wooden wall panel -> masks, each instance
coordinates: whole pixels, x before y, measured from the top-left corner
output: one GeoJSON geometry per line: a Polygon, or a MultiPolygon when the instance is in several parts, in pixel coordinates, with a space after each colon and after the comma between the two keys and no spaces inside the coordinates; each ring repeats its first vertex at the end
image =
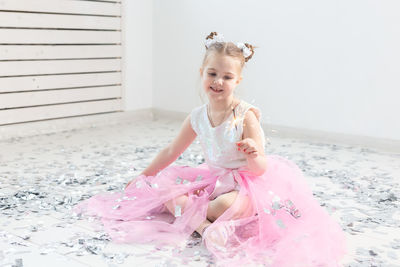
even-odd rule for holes
{"type": "Polygon", "coordinates": [[[62,30],[53,30],[31,29],[0,29],[0,44],[117,44],[121,43],[121,33],[118,31],[84,31],[62,30]]]}
{"type": "Polygon", "coordinates": [[[122,111],[123,105],[122,62],[121,1],[53,0],[0,0],[0,126],[9,124],[110,112],[122,111]]]}
{"type": "Polygon", "coordinates": [[[120,109],[121,103],[121,99],[116,99],[114,100],[109,100],[74,103],[64,104],[50,105],[17,109],[0,110],[0,120],[3,125],[18,123],[58,118],[102,113],[111,112],[115,111],[120,109]]]}
{"type": "Polygon", "coordinates": [[[98,59],[82,60],[67,60],[25,61],[6,61],[0,62],[0,77],[5,76],[32,75],[54,74],[77,73],[97,72],[112,71],[119,71],[121,64],[121,59],[98,59]]]}
{"type": "Polygon", "coordinates": [[[122,55],[122,50],[121,45],[85,45],[81,46],[61,45],[54,46],[38,45],[0,45],[0,56],[1,60],[12,60],[45,59],[69,59],[92,58],[120,58],[122,55]]]}
{"type": "Polygon", "coordinates": [[[31,91],[42,90],[87,87],[93,87],[105,85],[121,85],[122,81],[121,72],[111,72],[109,73],[94,73],[80,74],[58,75],[30,76],[12,77],[0,78],[0,93],[9,92],[31,91]]]}
{"type": "Polygon", "coordinates": [[[34,92],[19,92],[15,93],[5,94],[0,98],[0,106],[5,108],[26,107],[36,106],[50,104],[66,103],[81,102],[86,101],[107,99],[114,98],[121,98],[121,90],[120,86],[111,86],[109,87],[101,87],[81,88],[72,90],[70,89],[65,89],[44,91],[34,92]]]}
{"type": "Polygon", "coordinates": [[[89,16],[73,15],[48,14],[34,13],[8,12],[3,12],[0,18],[0,24],[3,27],[36,28],[59,29],[95,29],[116,30],[120,30],[120,17],[114,17],[89,16]]]}
{"type": "Polygon", "coordinates": [[[0,0],[0,11],[28,11],[34,13],[48,13],[71,14],[88,15],[111,16],[121,16],[121,6],[119,1],[108,1],[100,2],[102,1],[94,2],[87,1],[55,0],[0,0]]]}

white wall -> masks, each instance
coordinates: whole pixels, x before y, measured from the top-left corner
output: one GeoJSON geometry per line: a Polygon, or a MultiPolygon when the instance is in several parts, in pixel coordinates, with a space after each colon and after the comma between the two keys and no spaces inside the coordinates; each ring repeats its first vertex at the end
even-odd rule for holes
{"type": "Polygon", "coordinates": [[[248,42],[259,47],[244,71],[244,80],[239,91],[243,98],[262,109],[264,123],[307,129],[400,140],[399,106],[400,92],[400,15],[400,0],[347,0],[325,1],[314,0],[300,1],[278,1],[232,0],[228,1],[154,0],[153,15],[153,37],[145,35],[145,40],[153,43],[153,79],[150,78],[147,45],[137,43],[138,32],[148,34],[151,3],[143,1],[133,1],[130,12],[138,17],[128,19],[128,31],[137,33],[126,41],[145,49],[140,56],[137,50],[131,53],[127,59],[133,73],[127,84],[134,89],[127,96],[145,98],[145,104],[138,100],[128,104],[131,108],[149,104],[150,82],[153,89],[153,107],[163,109],[187,112],[201,103],[198,94],[199,87],[198,70],[205,50],[204,39],[212,30],[222,33],[227,40],[248,42]],[[133,69],[140,78],[135,81],[133,69]],[[133,10],[135,5],[143,10],[133,10]],[[137,67],[144,64],[140,72],[137,67]]]}
{"type": "Polygon", "coordinates": [[[125,92],[125,110],[131,110],[147,108],[152,108],[153,86],[153,1],[145,0],[123,0],[123,13],[122,17],[123,27],[124,56],[125,72],[123,72],[125,92]]]}

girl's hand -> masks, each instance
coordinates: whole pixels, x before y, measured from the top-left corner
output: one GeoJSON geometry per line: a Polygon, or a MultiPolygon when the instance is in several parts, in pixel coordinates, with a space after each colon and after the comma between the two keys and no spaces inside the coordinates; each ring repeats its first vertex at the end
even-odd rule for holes
{"type": "Polygon", "coordinates": [[[134,178],[129,182],[127,184],[125,187],[125,191],[127,187],[138,178],[136,177],[134,178]]]}
{"type": "Polygon", "coordinates": [[[237,145],[238,150],[244,153],[246,157],[255,158],[259,155],[259,151],[258,153],[256,142],[252,139],[250,138],[246,138],[236,143],[237,145]]]}
{"type": "Polygon", "coordinates": [[[195,194],[198,196],[202,195],[200,194],[204,192],[204,188],[200,188],[202,189],[198,189],[193,192],[195,194]]]}
{"type": "Polygon", "coordinates": [[[129,181],[125,187],[125,190],[132,182],[136,179],[131,180],[130,183],[129,181]]]}

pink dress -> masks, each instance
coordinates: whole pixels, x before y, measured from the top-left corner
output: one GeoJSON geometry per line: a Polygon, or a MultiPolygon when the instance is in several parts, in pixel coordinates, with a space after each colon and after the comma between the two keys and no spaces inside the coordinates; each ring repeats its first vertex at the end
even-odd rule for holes
{"type": "Polygon", "coordinates": [[[161,171],[154,176],[141,175],[122,192],[98,194],[74,207],[76,212],[100,217],[106,230],[115,242],[127,242],[171,244],[182,244],[206,218],[208,203],[223,193],[237,190],[238,194],[232,205],[206,229],[203,236],[204,244],[222,265],[236,266],[255,263],[265,266],[341,266],[339,262],[346,252],[346,241],[344,233],[339,225],[316,200],[300,169],[293,162],[278,155],[267,155],[267,171],[261,176],[254,176],[246,166],[247,162],[245,157],[237,148],[235,143],[242,139],[244,114],[251,109],[260,121],[261,113],[258,108],[242,100],[235,109],[235,113],[218,126],[212,127],[207,115],[207,104],[194,108],[191,113],[191,124],[198,137],[204,153],[205,163],[196,167],[171,165],[161,171]],[[185,208],[175,204],[175,214],[171,214],[163,203],[187,193],[188,197],[185,208]],[[205,188],[200,194],[195,194],[194,190],[205,188]]]}

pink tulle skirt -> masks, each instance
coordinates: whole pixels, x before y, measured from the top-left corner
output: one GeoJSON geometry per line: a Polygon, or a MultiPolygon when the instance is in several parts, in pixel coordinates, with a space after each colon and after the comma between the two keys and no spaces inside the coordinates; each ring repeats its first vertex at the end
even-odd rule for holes
{"type": "MultiPolygon", "coordinates": [[[[207,217],[207,210],[209,202],[216,198],[216,186],[229,177],[234,178],[235,186],[230,190],[237,190],[238,193],[232,205],[205,230],[203,237],[205,246],[216,258],[218,263],[236,266],[245,264],[258,263],[268,266],[341,266],[340,261],[346,252],[346,238],[340,226],[319,203],[315,198],[300,169],[291,161],[276,155],[268,155],[267,170],[262,176],[255,176],[245,167],[230,169],[211,167],[204,163],[196,167],[171,165],[154,176],[141,175],[122,192],[98,194],[78,204],[73,211],[101,218],[104,228],[115,242],[126,243],[136,243],[182,244],[207,217]],[[188,199],[184,207],[175,204],[175,214],[171,213],[164,204],[169,201],[186,194],[188,199]],[[224,241],[214,242],[219,237],[224,241]],[[202,189],[199,194],[194,192],[198,189],[202,189]]],[[[224,190],[229,189],[229,184],[224,190]]]]}

